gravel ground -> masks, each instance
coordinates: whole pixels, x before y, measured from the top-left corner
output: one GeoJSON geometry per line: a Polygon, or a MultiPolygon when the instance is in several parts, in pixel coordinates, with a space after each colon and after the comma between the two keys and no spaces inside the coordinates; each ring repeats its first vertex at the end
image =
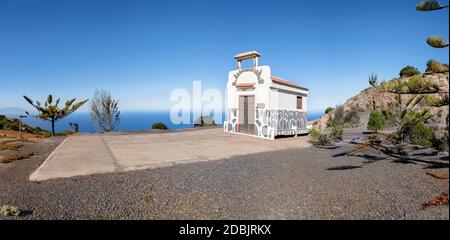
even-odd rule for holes
{"type": "Polygon", "coordinates": [[[50,180],[38,183],[28,181],[28,177],[64,138],[52,138],[28,147],[34,149],[36,156],[0,166],[0,205],[15,205],[26,211],[24,216],[16,217],[0,217],[10,219],[445,219],[449,219],[449,205],[421,209],[421,204],[449,190],[448,180],[438,180],[425,173],[435,171],[448,171],[448,168],[436,169],[424,163],[408,163],[389,160],[380,160],[370,161],[362,157],[348,156],[333,156],[348,150],[350,146],[342,146],[335,149],[320,149],[315,147],[242,156],[218,161],[180,165],[168,168],[157,169],[50,180]]]}

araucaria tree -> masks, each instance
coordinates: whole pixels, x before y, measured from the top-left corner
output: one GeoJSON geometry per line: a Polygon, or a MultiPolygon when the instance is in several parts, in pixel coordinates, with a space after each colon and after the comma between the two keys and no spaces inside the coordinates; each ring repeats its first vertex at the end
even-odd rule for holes
{"type": "MultiPolygon", "coordinates": [[[[439,4],[440,3],[436,0],[426,0],[421,2],[416,6],[416,10],[419,11],[433,11],[448,8],[448,5],[443,6],[439,4]]],[[[444,48],[449,46],[449,42],[443,39],[438,36],[432,36],[427,39],[427,43],[431,46],[435,48],[444,48]]]]}
{"type": "MultiPolygon", "coordinates": [[[[450,7],[447,5],[441,6],[437,0],[426,0],[419,3],[416,7],[416,11],[433,11],[440,10],[450,7]]],[[[448,93],[443,93],[441,92],[439,97],[433,96],[427,96],[426,100],[429,105],[437,107],[445,106],[449,106],[449,97],[448,93]]],[[[445,48],[449,46],[449,42],[443,39],[438,36],[432,36],[427,39],[427,43],[431,46],[435,48],[445,48]]],[[[434,69],[430,66],[434,63],[431,59],[427,65],[427,69],[428,68],[434,69]]],[[[438,72],[448,72],[448,64],[447,68],[438,72]]],[[[447,117],[447,129],[448,127],[448,115],[447,117]]]]}
{"type": "MultiPolygon", "coordinates": [[[[427,0],[420,3],[416,6],[416,11],[431,11],[440,10],[450,7],[447,5],[441,6],[437,0],[427,0]]],[[[439,97],[433,96],[427,96],[426,100],[429,105],[437,107],[449,106],[449,92],[446,93],[439,93],[439,97]]],[[[438,36],[432,36],[427,39],[427,43],[431,46],[435,48],[445,48],[449,46],[449,42],[443,39],[438,36]]],[[[445,141],[449,141],[448,140],[449,116],[447,115],[446,122],[447,120],[446,127],[447,131],[445,135],[445,141]]],[[[439,72],[443,72],[448,71],[448,65],[441,65],[439,71],[439,72]]],[[[433,62],[429,61],[427,68],[430,68],[433,62]]]]}
{"type": "Polygon", "coordinates": [[[103,131],[107,132],[114,131],[119,126],[120,120],[120,112],[118,106],[118,101],[113,99],[108,91],[104,90],[94,92],[94,97],[91,101],[90,106],[90,110],[91,120],[103,131]]]}
{"type": "Polygon", "coordinates": [[[431,94],[439,91],[439,86],[434,81],[425,79],[421,75],[417,75],[404,82],[402,79],[394,79],[388,82],[382,82],[380,86],[381,90],[395,94],[395,101],[390,103],[388,107],[382,110],[385,119],[395,127],[396,131],[394,135],[394,139],[403,142],[408,136],[414,126],[418,124],[425,124],[433,117],[430,113],[430,108],[425,108],[419,111],[413,108],[420,103],[426,96],[425,94],[431,94]],[[402,97],[405,95],[409,96],[407,101],[404,104],[402,97]]]}
{"type": "MultiPolygon", "coordinates": [[[[75,103],[76,98],[66,101],[64,107],[62,108],[59,107],[60,99],[59,97],[54,103],[53,98],[51,94],[49,94],[46,101],[43,105],[38,101],[35,102],[28,97],[27,96],[23,96],[27,102],[31,104],[38,111],[38,115],[32,117],[39,118],[51,122],[52,131],[52,135],[55,136],[55,122],[69,115],[75,111],[88,101],[88,99],[75,103]]],[[[27,115],[30,115],[27,111],[27,115]]]]}
{"type": "MultiPolygon", "coordinates": [[[[387,121],[394,125],[397,129],[395,136],[397,140],[402,141],[410,135],[411,129],[418,125],[427,123],[433,117],[430,112],[430,108],[423,108],[422,110],[414,109],[423,99],[428,106],[440,107],[449,105],[449,101],[448,92],[442,91],[436,82],[431,79],[427,79],[426,74],[422,74],[414,69],[410,67],[407,69],[403,69],[400,75],[404,77],[409,77],[409,79],[396,79],[386,82],[382,82],[378,87],[371,77],[368,81],[373,85],[383,91],[395,94],[395,101],[388,107],[382,110],[383,115],[387,121]],[[408,96],[408,100],[404,104],[402,101],[402,96],[408,96]]],[[[426,0],[419,3],[416,7],[416,11],[431,11],[444,9],[449,7],[440,5],[437,0],[426,0]]],[[[448,65],[440,63],[431,59],[427,64],[427,72],[440,73],[448,73],[448,65]]],[[[443,48],[448,47],[449,43],[441,38],[436,36],[432,36],[427,39],[427,43],[434,48],[443,48]]],[[[447,117],[447,129],[448,127],[448,115],[447,117]]]]}

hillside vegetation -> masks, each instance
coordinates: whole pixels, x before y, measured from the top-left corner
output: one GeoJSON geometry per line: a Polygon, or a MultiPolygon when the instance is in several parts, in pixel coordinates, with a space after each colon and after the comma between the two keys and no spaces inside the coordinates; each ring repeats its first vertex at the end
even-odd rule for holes
{"type": "MultiPolygon", "coordinates": [[[[373,86],[363,90],[358,94],[350,98],[341,106],[330,111],[319,119],[312,122],[314,128],[331,132],[333,119],[335,119],[336,114],[342,115],[342,113],[337,112],[336,109],[343,109],[345,115],[356,115],[358,116],[352,119],[357,119],[357,121],[343,127],[350,128],[359,128],[363,130],[367,130],[370,115],[373,110],[381,110],[390,108],[397,100],[396,99],[397,94],[391,93],[386,91],[382,91],[379,87],[373,86]]],[[[444,139],[447,132],[447,119],[449,111],[448,105],[439,107],[430,106],[424,99],[412,108],[416,110],[421,110],[426,108],[430,109],[429,113],[433,116],[428,122],[427,125],[433,128],[437,139],[444,139]]],[[[449,85],[449,76],[448,69],[446,73],[427,73],[420,75],[425,79],[432,81],[438,86],[440,92],[446,92],[448,97],[449,85]]],[[[388,83],[396,81],[406,82],[415,76],[409,77],[400,77],[387,82],[388,83]]],[[[403,105],[406,106],[411,96],[410,94],[401,95],[403,105]]],[[[385,130],[392,131],[392,127],[388,123],[385,130]]]]}
{"type": "MultiPolygon", "coordinates": [[[[18,131],[20,126],[20,123],[18,119],[11,119],[3,115],[0,115],[0,130],[3,130],[18,131]]],[[[46,137],[51,135],[52,134],[48,131],[37,127],[37,128],[32,127],[23,123],[22,124],[22,132],[25,133],[33,134],[39,136],[46,137]]]]}

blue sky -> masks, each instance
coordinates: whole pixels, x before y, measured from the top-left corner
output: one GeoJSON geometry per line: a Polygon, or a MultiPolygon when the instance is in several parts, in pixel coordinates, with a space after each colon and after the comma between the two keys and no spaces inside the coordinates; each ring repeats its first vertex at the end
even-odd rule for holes
{"type": "MultiPolygon", "coordinates": [[[[192,89],[192,80],[201,80],[204,88],[225,89],[228,71],[235,69],[234,54],[244,51],[256,50],[262,53],[261,63],[270,65],[274,74],[310,88],[309,110],[316,111],[339,104],[368,86],[367,79],[371,72],[377,73],[381,79],[392,79],[406,65],[413,65],[423,71],[427,60],[432,58],[448,63],[448,49],[433,49],[426,44],[426,37],[436,34],[448,39],[448,10],[429,12],[416,12],[415,7],[419,0],[336,1],[332,0],[312,1],[193,1],[113,1],[109,0],[49,1],[0,0],[0,108],[11,107],[30,108],[21,97],[24,93],[34,99],[44,99],[49,92],[64,99],[73,97],[90,98],[96,89],[107,89],[118,99],[122,110],[168,110],[172,104],[169,100],[171,90],[177,88],[192,89]]],[[[89,110],[86,105],[81,111],[89,110]]]]}

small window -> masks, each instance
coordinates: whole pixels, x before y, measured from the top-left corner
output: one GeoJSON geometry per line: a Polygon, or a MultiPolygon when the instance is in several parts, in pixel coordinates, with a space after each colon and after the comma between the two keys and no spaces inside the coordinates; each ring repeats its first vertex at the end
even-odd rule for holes
{"type": "Polygon", "coordinates": [[[304,108],[302,107],[303,105],[302,97],[298,96],[297,97],[297,109],[301,110],[302,109],[304,108]]]}

